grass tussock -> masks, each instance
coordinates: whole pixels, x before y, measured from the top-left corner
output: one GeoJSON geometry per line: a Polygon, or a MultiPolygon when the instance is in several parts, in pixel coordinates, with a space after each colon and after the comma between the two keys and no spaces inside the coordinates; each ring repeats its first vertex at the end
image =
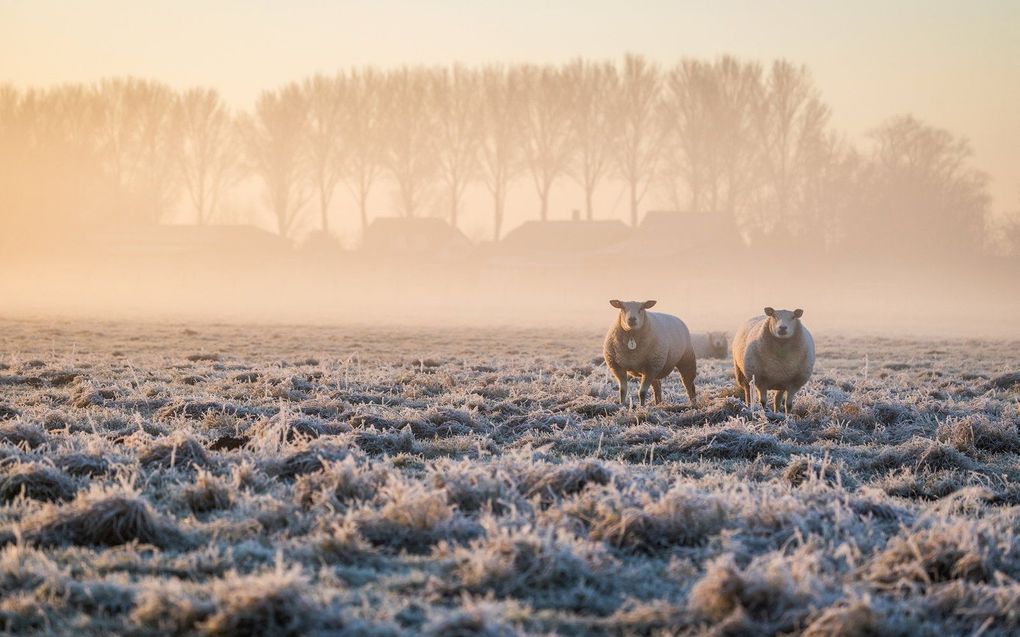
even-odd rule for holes
{"type": "Polygon", "coordinates": [[[377,509],[370,506],[363,507],[354,514],[360,533],[373,545],[386,547],[398,551],[404,550],[413,553],[424,553],[441,540],[456,542],[466,541],[479,533],[477,524],[455,514],[455,510],[447,501],[445,493],[428,489],[417,483],[394,482],[386,485],[380,494],[382,506],[377,509]]]}
{"type": "Polygon", "coordinates": [[[139,455],[139,462],[146,467],[177,468],[185,469],[209,467],[212,463],[208,453],[202,443],[193,437],[185,434],[175,434],[170,440],[155,442],[139,455]]]}
{"type": "Polygon", "coordinates": [[[51,505],[25,522],[23,531],[26,538],[34,544],[46,546],[72,545],[85,546],[116,546],[135,541],[165,548],[179,547],[186,544],[185,537],[173,522],[154,512],[150,504],[137,494],[129,491],[94,491],[78,495],[73,502],[61,506],[51,505]]]}
{"type": "Polygon", "coordinates": [[[677,546],[697,546],[722,530],[727,523],[727,510],[722,499],[678,486],[657,499],[647,497],[633,498],[619,493],[599,494],[582,500],[575,505],[571,514],[585,522],[591,539],[603,540],[616,547],[650,553],[677,546]]]}
{"type": "Polygon", "coordinates": [[[39,463],[17,463],[4,468],[0,480],[0,502],[8,502],[20,496],[35,500],[46,501],[65,501],[73,498],[77,490],[76,486],[69,476],[59,469],[39,463]]]}

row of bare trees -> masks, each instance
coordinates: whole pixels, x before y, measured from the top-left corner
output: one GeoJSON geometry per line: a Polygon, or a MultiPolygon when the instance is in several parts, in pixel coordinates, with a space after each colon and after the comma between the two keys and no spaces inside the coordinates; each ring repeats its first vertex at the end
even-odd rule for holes
{"type": "Polygon", "coordinates": [[[75,216],[129,218],[159,223],[179,200],[186,199],[200,225],[213,219],[227,192],[243,179],[258,178],[280,235],[292,236],[300,223],[312,218],[327,232],[337,189],[349,188],[363,227],[369,222],[369,198],[384,178],[392,184],[401,215],[416,216],[439,196],[456,226],[467,189],[475,183],[489,192],[495,238],[501,235],[509,189],[520,180],[534,186],[539,219],[547,220],[553,187],[572,180],[588,220],[596,216],[596,193],[611,178],[624,186],[630,223],[636,225],[647,194],[654,189],[675,208],[731,215],[748,236],[821,234],[829,242],[872,243],[878,227],[921,233],[936,244],[951,229],[954,240],[980,244],[988,201],[984,177],[970,166],[967,142],[908,117],[892,119],[874,131],[867,148],[857,149],[831,130],[830,113],[806,69],[781,60],[767,66],[726,56],[711,61],[688,59],[666,69],[631,54],[617,64],[579,59],[563,65],[377,69],[366,68],[310,77],[260,94],[250,113],[232,111],[214,89],[195,89],[177,93],[161,83],[128,78],[40,91],[0,87],[0,194],[6,213],[52,221],[75,216]]]}

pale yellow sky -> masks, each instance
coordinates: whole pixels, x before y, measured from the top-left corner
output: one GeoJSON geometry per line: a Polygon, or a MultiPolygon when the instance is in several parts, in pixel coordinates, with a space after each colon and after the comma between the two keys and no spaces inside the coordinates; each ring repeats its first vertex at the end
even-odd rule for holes
{"type": "Polygon", "coordinates": [[[617,57],[630,50],[667,64],[685,56],[713,56],[724,53],[766,61],[780,56],[808,65],[834,114],[834,124],[854,139],[892,114],[909,113],[971,139],[978,167],[991,174],[995,211],[1020,209],[1020,1],[818,1],[610,2],[589,0],[572,2],[398,1],[355,2],[235,0],[221,2],[118,0],[0,0],[0,79],[21,86],[43,86],[128,74],[164,80],[175,86],[206,85],[218,87],[235,106],[246,107],[260,90],[316,72],[363,64],[387,66],[421,63],[560,62],[576,56],[617,57]]]}

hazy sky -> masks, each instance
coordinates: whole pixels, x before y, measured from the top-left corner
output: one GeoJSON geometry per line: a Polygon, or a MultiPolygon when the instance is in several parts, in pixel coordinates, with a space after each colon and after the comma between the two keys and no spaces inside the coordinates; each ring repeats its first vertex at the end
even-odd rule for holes
{"type": "Polygon", "coordinates": [[[808,65],[833,112],[835,125],[855,138],[893,114],[909,112],[972,140],[978,166],[991,174],[995,210],[1020,208],[1020,1],[814,1],[612,2],[588,0],[575,2],[397,1],[354,2],[234,0],[230,1],[56,0],[0,0],[0,80],[26,87],[128,74],[164,80],[178,87],[200,84],[218,87],[235,106],[248,106],[260,90],[316,72],[363,64],[389,66],[420,63],[560,62],[576,56],[617,57],[630,50],[668,64],[683,56],[711,57],[723,53],[764,60],[785,57],[808,65]]]}

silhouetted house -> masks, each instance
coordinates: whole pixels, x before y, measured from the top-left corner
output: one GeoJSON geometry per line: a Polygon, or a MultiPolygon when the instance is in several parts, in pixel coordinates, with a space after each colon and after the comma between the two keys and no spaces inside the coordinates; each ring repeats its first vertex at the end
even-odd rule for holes
{"type": "Polygon", "coordinates": [[[493,246],[491,262],[496,265],[508,264],[530,264],[537,265],[581,263],[595,259],[623,243],[630,234],[629,228],[619,220],[599,220],[587,221],[575,219],[574,220],[528,221],[511,231],[499,242],[493,246]]]}
{"type": "Polygon", "coordinates": [[[98,255],[140,257],[149,259],[172,258],[263,258],[290,254],[293,243],[277,234],[249,225],[145,225],[122,224],[113,226],[101,226],[88,230],[84,244],[98,255]]]}
{"type": "Polygon", "coordinates": [[[689,212],[656,210],[647,212],[632,237],[616,248],[641,259],[650,260],[681,258],[693,258],[717,255],[724,256],[734,250],[743,249],[745,245],[731,214],[719,212],[689,212]]]}
{"type": "Polygon", "coordinates": [[[473,247],[470,240],[458,229],[450,225],[446,220],[438,218],[427,218],[384,217],[373,220],[365,231],[361,249],[365,255],[399,259],[404,258],[419,261],[445,261],[464,258],[470,255],[473,247]]]}

